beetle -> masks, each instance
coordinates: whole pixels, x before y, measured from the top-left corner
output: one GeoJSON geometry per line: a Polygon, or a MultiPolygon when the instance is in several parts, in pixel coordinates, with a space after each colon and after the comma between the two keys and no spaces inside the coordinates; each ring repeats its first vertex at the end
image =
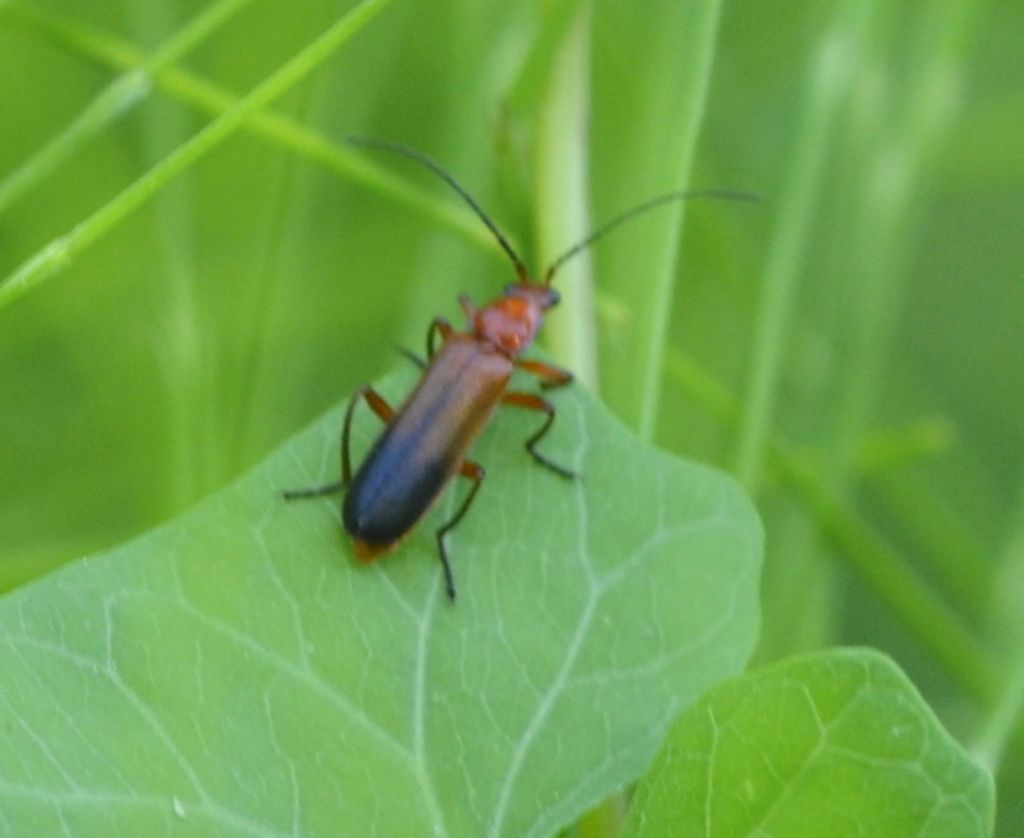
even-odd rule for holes
{"type": "Polygon", "coordinates": [[[286,500],[317,497],[345,491],[341,517],[358,560],[368,563],[393,551],[416,526],[457,473],[473,484],[453,515],[434,532],[448,597],[455,602],[456,587],[444,537],[465,517],[486,476],[485,468],[466,456],[500,405],[510,405],[545,414],[542,424],[524,443],[525,450],[539,464],[564,480],[579,477],[574,471],[549,459],[536,446],[551,428],[557,414],[553,403],[541,394],[507,389],[516,368],[537,376],[543,391],[565,386],[573,381],[572,373],[545,362],[520,357],[534,342],[547,311],[561,301],[551,283],[558,268],[614,227],[640,213],[669,202],[698,197],[751,198],[744,193],[712,190],[667,193],[637,205],[602,225],[553,261],[540,280],[535,280],[505,236],[473,198],[438,162],[411,147],[382,140],[351,136],[348,141],[364,147],[397,153],[425,166],[448,183],[485,224],[514,265],[516,278],[497,299],[480,309],[464,294],[458,300],[470,323],[467,332],[456,331],[443,316],[433,319],[427,333],[427,358],[420,381],[397,411],[369,383],[358,387],[346,407],[341,434],[341,480],[322,486],[283,492],[286,500]],[[361,398],[386,425],[353,477],[350,448],[350,436],[355,408],[361,398]]]}

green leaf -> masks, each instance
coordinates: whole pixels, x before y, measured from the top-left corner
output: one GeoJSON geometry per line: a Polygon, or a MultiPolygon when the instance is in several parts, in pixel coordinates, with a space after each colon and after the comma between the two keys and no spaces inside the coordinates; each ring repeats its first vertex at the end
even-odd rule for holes
{"type": "MultiPolygon", "coordinates": [[[[558,419],[542,447],[552,457],[584,473],[572,483],[536,466],[521,448],[538,416],[518,410],[502,410],[473,455],[489,470],[476,504],[448,541],[460,594],[454,606],[445,596],[432,532],[466,489],[458,486],[394,555],[367,568],[352,561],[333,501],[283,502],[280,490],[337,478],[340,407],[280,449],[246,477],[173,522],[107,554],[84,560],[0,600],[0,707],[0,825],[16,834],[150,834],[159,830],[218,835],[248,834],[547,835],[643,773],[674,717],[710,685],[742,668],[756,640],[761,531],[757,516],[734,482],[724,475],[643,447],[578,386],[557,393],[558,419]]],[[[358,456],[378,429],[374,416],[360,408],[354,424],[358,456]]],[[[380,386],[391,399],[408,390],[412,370],[380,386]]]]}
{"type": "Polygon", "coordinates": [[[717,687],[680,718],[638,792],[625,834],[629,836],[692,835],[807,835],[811,824],[816,835],[963,836],[991,834],[995,796],[991,776],[976,765],[940,724],[909,681],[890,659],[872,651],[850,648],[795,658],[717,687]]]}

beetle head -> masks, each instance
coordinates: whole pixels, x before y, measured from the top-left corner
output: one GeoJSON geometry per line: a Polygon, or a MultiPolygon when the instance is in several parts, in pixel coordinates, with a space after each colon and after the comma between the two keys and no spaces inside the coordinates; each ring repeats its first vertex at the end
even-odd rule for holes
{"type": "Polygon", "coordinates": [[[504,296],[479,311],[474,318],[474,330],[476,335],[495,346],[505,354],[513,358],[526,350],[533,342],[543,322],[543,312],[558,303],[560,298],[556,290],[544,284],[519,281],[506,287],[504,296]]]}

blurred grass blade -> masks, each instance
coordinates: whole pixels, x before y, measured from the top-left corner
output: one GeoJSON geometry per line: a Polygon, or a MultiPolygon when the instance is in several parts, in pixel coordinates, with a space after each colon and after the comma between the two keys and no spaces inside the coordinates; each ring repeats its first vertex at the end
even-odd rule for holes
{"type": "Polygon", "coordinates": [[[850,82],[858,67],[866,4],[848,3],[837,7],[835,24],[824,37],[807,76],[808,88],[794,150],[788,156],[793,163],[785,178],[785,190],[779,202],[778,226],[767,261],[763,283],[763,297],[757,317],[754,341],[750,356],[753,365],[745,398],[736,461],[736,473],[747,488],[756,491],[771,424],[796,301],[801,265],[806,252],[819,196],[821,177],[840,106],[848,97],[850,82]]]}
{"type": "MultiPolygon", "coordinates": [[[[150,91],[150,78],[186,55],[252,0],[219,0],[207,8],[141,63],[138,68],[113,81],[88,104],[66,129],[55,135],[39,150],[0,183],[0,216],[19,197],[42,180],[79,149],[142,99],[150,91]]],[[[30,20],[36,15],[32,8],[14,2],[3,10],[3,14],[30,20]]]]}
{"type": "MultiPolygon", "coordinates": [[[[699,0],[687,3],[661,1],[645,4],[643,16],[633,14],[628,5],[604,2],[595,5],[595,83],[599,90],[613,90],[596,102],[592,135],[597,170],[594,178],[595,205],[601,208],[598,221],[645,197],[692,186],[689,182],[695,147],[703,119],[718,34],[721,0],[699,0]],[[632,59],[643,54],[642,63],[632,59]]],[[[632,226],[628,235],[611,236],[600,248],[602,292],[629,303],[629,320],[619,331],[602,338],[602,394],[644,439],[651,439],[658,413],[668,324],[672,310],[683,205],[675,205],[632,226]]]]}
{"type": "MultiPolygon", "coordinates": [[[[535,171],[536,219],[538,248],[542,258],[536,270],[546,270],[547,264],[569,245],[582,239],[593,227],[589,209],[589,168],[590,14],[585,8],[570,27],[560,50],[555,57],[554,70],[538,114],[536,133],[535,171]]],[[[560,270],[556,283],[561,294],[573,302],[548,330],[545,340],[555,356],[595,393],[599,389],[592,263],[590,253],[585,251],[560,270]]]]}
{"type": "MultiPolygon", "coordinates": [[[[862,515],[850,506],[807,460],[773,437],[765,441],[766,464],[772,476],[796,496],[812,520],[836,546],[845,560],[933,654],[946,672],[982,703],[990,703],[997,693],[998,667],[992,652],[979,640],[957,611],[949,607],[905,557],[889,544],[862,515]]],[[[736,398],[690,359],[677,352],[669,352],[667,372],[698,403],[728,425],[738,426],[740,412],[736,398]]]]}
{"type": "MultiPolygon", "coordinates": [[[[494,239],[473,214],[461,204],[438,198],[435,192],[426,189],[374,162],[285,115],[258,110],[246,119],[242,129],[277,145],[345,180],[362,186],[415,211],[458,234],[469,243],[488,251],[496,250],[494,239]]],[[[109,34],[95,31],[59,16],[34,10],[30,16],[20,19],[28,28],[72,53],[104,67],[124,71],[143,63],[147,56],[134,46],[109,34]]],[[[192,72],[178,67],[169,66],[154,75],[155,85],[177,100],[207,114],[219,117],[238,103],[238,96],[192,72]]]]}
{"type": "Polygon", "coordinates": [[[983,723],[972,749],[981,761],[993,771],[998,771],[1005,761],[1009,770],[1013,771],[1012,745],[1018,753],[1024,753],[1024,612],[1021,608],[1021,598],[1024,593],[1024,473],[1018,481],[1017,495],[1004,546],[999,555],[999,564],[995,586],[995,607],[990,627],[998,635],[1000,647],[1007,651],[1005,674],[1002,680],[1002,693],[991,714],[983,723]]]}
{"type": "MultiPolygon", "coordinates": [[[[841,373],[842,384],[837,393],[836,463],[841,474],[856,455],[856,442],[873,419],[880,395],[885,392],[883,381],[911,273],[908,269],[920,223],[919,198],[928,165],[949,134],[948,130],[959,109],[963,53],[979,11],[977,4],[960,0],[943,0],[924,6],[910,46],[909,82],[897,86],[889,55],[875,56],[857,79],[857,96],[860,101],[856,156],[864,162],[857,170],[857,183],[848,192],[857,197],[845,247],[858,257],[843,264],[851,308],[846,338],[851,354],[841,373]],[[880,108],[879,78],[892,85],[894,102],[880,108]]],[[[871,43],[877,49],[877,36],[871,43]]]]}
{"type": "Polygon", "coordinates": [[[167,183],[222,143],[236,131],[251,114],[267,105],[319,66],[335,51],[361,30],[389,4],[391,0],[365,0],[214,121],[92,215],[64,235],[52,241],[31,257],[0,283],[0,308],[9,304],[65,267],[70,261],[152,197],[167,183]]]}

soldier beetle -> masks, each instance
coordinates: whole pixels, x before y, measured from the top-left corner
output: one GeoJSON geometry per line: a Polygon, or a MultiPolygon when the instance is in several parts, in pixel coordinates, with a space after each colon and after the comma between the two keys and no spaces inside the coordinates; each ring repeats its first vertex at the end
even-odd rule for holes
{"type": "Polygon", "coordinates": [[[620,223],[666,203],[700,197],[754,200],[749,194],[722,190],[672,192],[647,200],[606,222],[554,260],[539,281],[534,279],[513,247],[472,196],[437,162],[413,148],[387,141],[352,137],[349,142],[369,148],[397,153],[428,168],[455,190],[487,227],[514,265],[517,280],[506,287],[502,296],[480,309],[464,294],[458,300],[470,323],[467,332],[456,331],[444,317],[434,318],[427,333],[427,363],[414,359],[424,367],[422,379],[397,411],[368,383],[357,388],[345,411],[341,437],[341,480],[327,485],[283,492],[286,500],[317,497],[345,491],[341,517],[357,559],[366,564],[395,550],[432,506],[456,474],[471,480],[472,486],[452,517],[438,528],[435,534],[448,597],[454,602],[457,590],[444,538],[465,516],[487,475],[483,467],[466,456],[500,405],[509,405],[545,414],[544,422],[523,444],[530,457],[562,479],[573,479],[579,475],[542,454],[536,447],[551,428],[557,414],[554,404],[542,394],[507,390],[513,371],[519,369],[537,376],[544,391],[572,383],[572,373],[542,361],[521,358],[541,329],[545,312],[560,301],[559,293],[550,285],[558,268],[620,223]],[[350,449],[350,433],[355,407],[361,398],[386,426],[353,476],[350,449]]]}

